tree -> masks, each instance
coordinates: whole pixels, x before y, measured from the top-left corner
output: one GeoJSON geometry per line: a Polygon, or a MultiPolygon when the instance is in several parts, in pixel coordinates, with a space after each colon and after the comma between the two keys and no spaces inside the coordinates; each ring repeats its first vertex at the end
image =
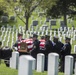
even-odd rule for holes
{"type": "Polygon", "coordinates": [[[16,14],[18,18],[24,22],[26,26],[27,27],[25,27],[27,31],[28,29],[28,25],[29,19],[32,14],[32,13],[36,8],[37,7],[38,7],[42,0],[7,0],[7,2],[8,2],[11,7],[12,5],[12,7],[16,14]],[[19,16],[23,15],[24,13],[25,22],[24,19],[23,19],[19,16]],[[20,12],[17,10],[22,10],[20,12]]]}
{"type": "Polygon", "coordinates": [[[0,16],[4,14],[3,13],[7,11],[6,9],[7,7],[7,2],[3,1],[5,0],[0,0],[0,16]]]}
{"type": "Polygon", "coordinates": [[[5,8],[9,8],[7,6],[7,2],[3,0],[0,0],[0,19],[1,21],[1,16],[5,14],[7,11],[7,9],[5,8]]]}
{"type": "MultiPolygon", "coordinates": [[[[32,12],[37,8],[35,7],[39,7],[39,6],[43,8],[44,7],[46,7],[46,4],[47,6],[50,2],[50,7],[53,2],[51,2],[55,0],[47,0],[49,1],[45,0],[7,0],[7,2],[8,2],[10,6],[12,6],[17,16],[21,21],[22,19],[22,22],[24,22],[26,26],[27,27],[25,27],[27,31],[28,29],[28,25],[29,19],[32,14],[32,12]],[[22,15],[24,14],[24,16],[25,20],[20,17],[22,15]],[[18,10],[23,10],[20,12],[16,11],[18,10]]],[[[48,5],[48,7],[49,7],[49,6],[48,5]]]]}
{"type": "Polygon", "coordinates": [[[66,15],[70,15],[74,13],[73,12],[76,10],[72,10],[76,7],[76,1],[74,0],[58,0],[56,3],[56,5],[52,6],[53,7],[47,10],[47,15],[51,15],[53,17],[58,18],[59,16],[63,16],[64,18],[64,23],[67,27],[67,22],[66,15]]]}

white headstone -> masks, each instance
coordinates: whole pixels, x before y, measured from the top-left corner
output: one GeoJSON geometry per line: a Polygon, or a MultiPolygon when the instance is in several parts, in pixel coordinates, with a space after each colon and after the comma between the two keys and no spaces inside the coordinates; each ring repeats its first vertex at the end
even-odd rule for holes
{"type": "Polygon", "coordinates": [[[3,39],[2,44],[2,48],[4,46],[4,42],[5,42],[3,39]]]}
{"type": "Polygon", "coordinates": [[[62,41],[62,37],[59,37],[59,41],[62,41]]]}
{"type": "Polygon", "coordinates": [[[66,35],[64,33],[63,38],[65,40],[66,35]]]}
{"type": "Polygon", "coordinates": [[[10,68],[12,68],[12,56],[10,59],[10,68]]]}
{"type": "Polygon", "coordinates": [[[61,26],[60,29],[61,33],[63,29],[62,28],[61,26]]]}
{"type": "Polygon", "coordinates": [[[36,60],[37,59],[33,58],[32,66],[32,70],[36,70],[36,60]]]}
{"type": "Polygon", "coordinates": [[[48,35],[48,30],[46,30],[46,35],[48,35]]]}
{"type": "Polygon", "coordinates": [[[76,35],[74,35],[73,38],[73,40],[76,40],[76,35]]]}
{"type": "Polygon", "coordinates": [[[74,27],[72,27],[71,30],[74,31],[74,27]]]}
{"type": "Polygon", "coordinates": [[[9,43],[8,40],[6,45],[7,47],[9,43]]]}
{"type": "Polygon", "coordinates": [[[50,37],[52,35],[52,31],[50,31],[50,37]]]}
{"type": "Polygon", "coordinates": [[[38,35],[40,35],[40,32],[38,32],[38,35]]]}
{"type": "Polygon", "coordinates": [[[64,30],[62,33],[62,37],[64,34],[64,30]]]}
{"type": "Polygon", "coordinates": [[[74,45],[74,53],[76,53],[76,45],[74,45]]]}
{"type": "Polygon", "coordinates": [[[20,56],[19,60],[19,64],[18,75],[33,75],[32,70],[33,57],[29,55],[23,55],[21,56],[20,56]]]}
{"type": "Polygon", "coordinates": [[[44,31],[42,31],[42,37],[44,35],[44,31]]]}
{"type": "Polygon", "coordinates": [[[18,65],[19,59],[19,53],[17,52],[12,52],[12,63],[11,68],[16,69],[18,69],[18,65]]]}
{"type": "Polygon", "coordinates": [[[76,30],[74,30],[74,35],[76,35],[76,30]]]}
{"type": "Polygon", "coordinates": [[[72,37],[70,42],[71,44],[72,46],[73,41],[72,37]]]}
{"type": "Polygon", "coordinates": [[[37,72],[43,72],[44,70],[44,65],[45,61],[44,63],[45,58],[44,54],[40,53],[38,54],[37,55],[37,72]]]}
{"type": "Polygon", "coordinates": [[[56,53],[50,53],[48,56],[48,75],[58,75],[58,68],[59,60],[58,62],[59,58],[59,55],[56,53]]]}
{"type": "Polygon", "coordinates": [[[59,38],[61,34],[59,30],[58,33],[59,38]]]}
{"type": "Polygon", "coordinates": [[[50,40],[52,40],[52,36],[50,36],[50,40]]]}
{"type": "Polygon", "coordinates": [[[56,31],[54,31],[54,36],[56,36],[56,31]]]}
{"type": "Polygon", "coordinates": [[[65,57],[65,70],[64,68],[65,75],[72,75],[73,73],[73,56],[68,55],[66,56],[65,57]]]}
{"type": "Polygon", "coordinates": [[[68,32],[70,29],[70,27],[68,27],[68,32]]]}
{"type": "Polygon", "coordinates": [[[0,37],[0,41],[2,41],[2,37],[0,37]]]}
{"type": "Polygon", "coordinates": [[[76,61],[75,64],[75,72],[74,70],[75,74],[76,75],[76,61]]]}
{"type": "Polygon", "coordinates": [[[64,28],[64,32],[66,32],[67,28],[65,26],[64,28]]]}

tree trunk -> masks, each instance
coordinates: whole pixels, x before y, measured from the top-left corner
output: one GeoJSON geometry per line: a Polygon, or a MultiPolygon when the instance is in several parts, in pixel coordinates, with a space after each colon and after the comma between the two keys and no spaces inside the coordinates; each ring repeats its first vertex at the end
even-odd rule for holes
{"type": "Polygon", "coordinates": [[[65,10],[63,10],[64,22],[64,23],[67,28],[67,24],[66,13],[67,9],[66,0],[64,0],[63,3],[63,9],[65,10]]]}
{"type": "Polygon", "coordinates": [[[66,13],[64,15],[64,23],[67,28],[67,24],[66,13]]]}
{"type": "Polygon", "coordinates": [[[29,30],[28,29],[29,17],[26,17],[26,30],[25,31],[29,30]]]}

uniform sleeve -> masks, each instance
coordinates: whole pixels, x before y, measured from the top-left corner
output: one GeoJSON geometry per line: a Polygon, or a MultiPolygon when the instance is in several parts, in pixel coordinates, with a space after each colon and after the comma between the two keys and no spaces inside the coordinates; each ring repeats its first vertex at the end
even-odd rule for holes
{"type": "Polygon", "coordinates": [[[52,52],[53,48],[53,46],[52,42],[46,42],[45,47],[45,54],[48,55],[48,53],[52,52]]]}
{"type": "Polygon", "coordinates": [[[38,41],[34,43],[34,45],[33,49],[34,49],[38,50],[39,48],[39,46],[40,42],[38,41]]]}
{"type": "Polygon", "coordinates": [[[17,40],[13,46],[13,48],[16,47],[18,47],[18,42],[17,40]]]}

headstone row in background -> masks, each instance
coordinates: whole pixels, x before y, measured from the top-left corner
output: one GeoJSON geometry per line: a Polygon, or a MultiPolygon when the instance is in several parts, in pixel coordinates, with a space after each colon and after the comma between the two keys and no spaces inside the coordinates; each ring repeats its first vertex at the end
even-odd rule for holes
{"type": "Polygon", "coordinates": [[[25,30],[24,27],[21,26],[19,26],[19,28],[18,29],[16,29],[16,26],[11,27],[11,26],[7,25],[7,28],[5,28],[4,26],[1,27],[1,32],[2,32],[2,35],[1,35],[1,40],[4,40],[2,41],[3,43],[2,43],[2,46],[6,45],[5,46],[9,46],[10,41],[11,42],[10,46],[11,45],[11,48],[13,44],[17,40],[17,35],[19,31],[20,33],[23,33],[23,38],[29,38],[29,36],[31,36],[34,33],[38,34],[40,37],[41,35],[50,35],[50,38],[52,40],[52,38],[53,36],[58,36],[59,38],[60,42],[62,39],[65,40],[65,37],[67,36],[71,38],[71,44],[73,44],[73,41],[75,41],[76,40],[76,30],[73,29],[73,27],[71,28],[68,27],[68,28],[64,27],[64,30],[62,30],[62,27],[59,28],[58,30],[51,30],[50,31],[48,30],[49,28],[47,25],[43,25],[42,27],[39,28],[39,26],[37,24],[36,31],[33,31],[33,30],[31,31],[28,30],[28,31],[27,30],[25,35],[25,30]],[[40,29],[39,31],[38,29],[40,29]],[[6,42],[7,42],[7,45],[6,42]],[[12,42],[11,41],[12,41],[12,42]]]}

